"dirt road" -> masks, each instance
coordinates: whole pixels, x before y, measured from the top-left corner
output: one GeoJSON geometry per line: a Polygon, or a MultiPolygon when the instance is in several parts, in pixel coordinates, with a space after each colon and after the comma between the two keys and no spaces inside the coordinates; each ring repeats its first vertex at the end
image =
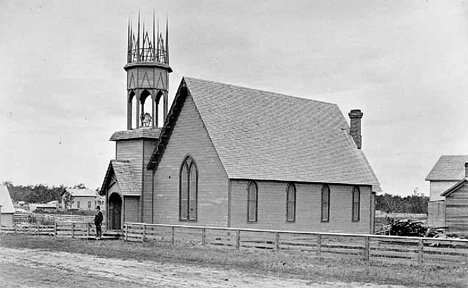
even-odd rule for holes
{"type": "Polygon", "coordinates": [[[404,286],[379,285],[360,283],[345,283],[339,282],[313,283],[304,280],[279,278],[271,275],[263,275],[251,274],[228,268],[223,269],[193,265],[156,262],[99,258],[90,255],[27,249],[13,249],[0,247],[0,287],[111,287],[115,288],[132,287],[233,287],[259,288],[264,287],[298,287],[321,288],[341,287],[354,288],[360,287],[373,288],[395,288],[404,286]]]}

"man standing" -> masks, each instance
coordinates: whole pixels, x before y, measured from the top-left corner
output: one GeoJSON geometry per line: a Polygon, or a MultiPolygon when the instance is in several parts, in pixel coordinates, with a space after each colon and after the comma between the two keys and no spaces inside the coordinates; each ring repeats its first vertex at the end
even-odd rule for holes
{"type": "Polygon", "coordinates": [[[96,239],[101,239],[102,235],[101,224],[102,226],[103,217],[102,213],[100,210],[100,206],[97,206],[96,209],[95,218],[94,216],[94,221],[96,228],[96,239]]]}

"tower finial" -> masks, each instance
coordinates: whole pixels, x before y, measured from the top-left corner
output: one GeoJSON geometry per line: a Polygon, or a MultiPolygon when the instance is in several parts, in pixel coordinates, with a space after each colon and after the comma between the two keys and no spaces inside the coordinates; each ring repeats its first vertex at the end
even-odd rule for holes
{"type": "Polygon", "coordinates": [[[166,44],[166,64],[169,64],[169,47],[168,42],[169,44],[168,37],[168,16],[166,13],[166,40],[165,38],[166,44]]]}
{"type": "Polygon", "coordinates": [[[140,61],[140,11],[139,9],[138,16],[138,28],[137,45],[137,61],[140,61]]]}
{"type": "Polygon", "coordinates": [[[153,54],[153,58],[155,62],[157,60],[156,53],[157,45],[155,35],[155,10],[153,6],[153,10],[152,29],[153,47],[152,46],[153,50],[152,52],[153,54]]]}

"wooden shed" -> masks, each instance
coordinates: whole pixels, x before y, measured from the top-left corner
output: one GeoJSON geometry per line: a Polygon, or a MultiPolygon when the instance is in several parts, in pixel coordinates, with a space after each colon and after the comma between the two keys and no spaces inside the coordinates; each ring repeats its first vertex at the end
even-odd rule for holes
{"type": "Polygon", "coordinates": [[[465,163],[465,178],[441,194],[441,196],[445,196],[445,225],[448,233],[453,234],[460,236],[468,236],[468,163],[465,163]]]}

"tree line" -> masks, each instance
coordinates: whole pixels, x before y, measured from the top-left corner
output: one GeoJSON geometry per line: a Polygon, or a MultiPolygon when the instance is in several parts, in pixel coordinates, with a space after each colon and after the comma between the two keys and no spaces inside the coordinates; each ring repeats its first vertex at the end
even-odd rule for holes
{"type": "Polygon", "coordinates": [[[376,209],[386,213],[402,213],[423,214],[427,214],[428,204],[429,197],[423,195],[418,193],[414,193],[416,194],[410,196],[402,197],[398,195],[384,194],[376,196],[376,209]]]}
{"type": "MultiPolygon", "coordinates": [[[[57,186],[48,186],[44,184],[28,185],[14,185],[11,181],[8,181],[1,183],[7,186],[13,201],[24,201],[30,203],[45,203],[56,200],[61,201],[61,197],[66,188],[82,189],[87,188],[83,183],[78,184],[71,187],[67,187],[63,185],[57,186]]],[[[376,210],[380,210],[387,213],[408,213],[427,214],[428,197],[416,192],[413,195],[404,197],[398,195],[384,194],[376,196],[376,210]]],[[[99,187],[95,190],[98,191],[99,187]]]]}
{"type": "Polygon", "coordinates": [[[14,202],[23,201],[30,203],[45,203],[56,200],[61,202],[61,197],[66,188],[84,189],[87,188],[83,183],[78,184],[71,187],[63,186],[65,185],[55,186],[49,186],[44,184],[28,185],[15,185],[10,181],[6,181],[1,184],[7,186],[11,198],[14,202]]]}

